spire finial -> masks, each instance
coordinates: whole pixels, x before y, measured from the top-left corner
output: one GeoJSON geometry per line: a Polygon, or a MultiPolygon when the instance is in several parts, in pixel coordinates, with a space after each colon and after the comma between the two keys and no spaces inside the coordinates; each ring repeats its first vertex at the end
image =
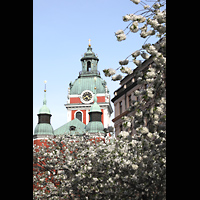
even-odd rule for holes
{"type": "Polygon", "coordinates": [[[91,42],[91,39],[87,40],[89,41],[89,45],[87,46],[91,47],[90,40],[91,42]]]}
{"type": "Polygon", "coordinates": [[[45,79],[44,84],[45,82],[45,87],[44,92],[46,92],[46,85],[47,81],[45,79]]]}
{"type": "Polygon", "coordinates": [[[47,102],[46,97],[46,85],[47,81],[45,79],[44,83],[45,83],[44,96],[43,105],[46,105],[47,102]]]}

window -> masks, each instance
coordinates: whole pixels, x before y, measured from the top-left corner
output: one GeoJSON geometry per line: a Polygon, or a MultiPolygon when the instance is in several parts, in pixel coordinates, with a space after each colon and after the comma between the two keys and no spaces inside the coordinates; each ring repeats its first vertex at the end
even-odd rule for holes
{"type": "Polygon", "coordinates": [[[120,128],[120,133],[123,129],[123,127],[121,123],[120,128]]]}
{"type": "Polygon", "coordinates": [[[87,71],[91,71],[91,62],[89,60],[87,63],[87,71]]]}
{"type": "Polygon", "coordinates": [[[80,112],[76,112],[76,118],[80,120],[82,123],[82,113],[80,112]]]}
{"type": "Polygon", "coordinates": [[[122,102],[123,101],[119,102],[119,109],[121,115],[122,113],[122,102]]]}
{"type": "Polygon", "coordinates": [[[70,131],[73,131],[77,128],[75,126],[70,126],[70,131]]]}
{"type": "Polygon", "coordinates": [[[132,103],[131,99],[131,95],[129,95],[128,98],[129,104],[129,108],[131,105],[131,101],[132,103]]]}

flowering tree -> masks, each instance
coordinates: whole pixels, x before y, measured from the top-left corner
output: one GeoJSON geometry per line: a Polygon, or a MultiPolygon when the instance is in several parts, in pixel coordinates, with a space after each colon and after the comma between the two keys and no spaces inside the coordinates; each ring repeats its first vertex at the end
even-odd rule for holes
{"type": "Polygon", "coordinates": [[[125,60],[119,61],[120,67],[115,70],[110,68],[103,70],[106,76],[112,77],[112,80],[121,80],[123,75],[115,73],[119,68],[122,73],[130,74],[134,71],[125,65],[130,64],[128,59],[131,55],[135,64],[139,67],[142,65],[142,61],[136,58],[140,56],[144,59],[151,59],[154,61],[146,71],[139,71],[134,73],[135,79],[141,87],[133,93],[139,97],[140,101],[134,101],[133,106],[129,108],[133,115],[124,117],[124,126],[129,128],[133,125],[136,130],[136,135],[130,135],[129,131],[123,131],[118,135],[119,139],[115,139],[110,143],[107,137],[106,140],[98,140],[98,142],[88,134],[83,137],[73,136],[69,137],[65,136],[57,136],[54,138],[48,138],[45,145],[39,146],[33,145],[33,181],[34,189],[33,195],[34,199],[129,199],[156,200],[165,199],[166,191],[166,129],[165,125],[166,117],[166,57],[165,53],[166,45],[166,10],[161,10],[165,5],[165,1],[154,1],[150,6],[139,0],[131,0],[134,4],[143,6],[143,9],[136,12],[141,14],[136,16],[136,13],[123,16],[123,21],[130,21],[129,25],[123,30],[120,30],[115,33],[118,41],[123,41],[130,32],[136,33],[140,31],[141,38],[148,38],[154,35],[160,38],[156,44],[148,44],[146,39],[141,49],[135,51],[129,56],[125,60]]]}
{"type": "MultiPolygon", "coordinates": [[[[139,10],[133,14],[128,14],[122,17],[124,22],[130,22],[124,30],[120,29],[115,34],[118,41],[126,40],[126,36],[130,33],[140,33],[141,38],[146,38],[141,49],[135,51],[124,60],[119,61],[120,66],[115,70],[111,68],[103,70],[105,75],[112,78],[113,81],[121,80],[124,77],[120,74],[116,74],[116,70],[120,70],[123,73],[128,74],[132,74],[140,87],[133,94],[138,97],[139,101],[133,101],[133,105],[128,109],[133,112],[132,116],[127,116],[123,117],[124,121],[123,125],[130,130],[133,126],[136,130],[136,134],[132,137],[132,141],[135,141],[136,146],[135,151],[138,155],[137,165],[139,166],[138,171],[138,179],[141,184],[138,185],[138,191],[140,194],[144,194],[142,198],[153,199],[164,199],[166,190],[165,191],[166,178],[165,180],[166,164],[166,102],[166,10],[165,8],[166,0],[145,1],[148,2],[152,2],[150,6],[143,1],[139,0],[130,0],[134,3],[143,7],[143,9],[139,10]],[[130,62],[128,58],[133,57],[133,62],[138,68],[142,67],[142,60],[138,59],[140,57],[144,60],[151,59],[153,62],[147,70],[138,70],[134,72],[131,68],[126,66],[130,62]],[[147,43],[148,39],[154,36],[159,38],[157,43],[153,44],[147,43]]],[[[123,131],[120,135],[128,136],[129,132],[123,131]]]]}

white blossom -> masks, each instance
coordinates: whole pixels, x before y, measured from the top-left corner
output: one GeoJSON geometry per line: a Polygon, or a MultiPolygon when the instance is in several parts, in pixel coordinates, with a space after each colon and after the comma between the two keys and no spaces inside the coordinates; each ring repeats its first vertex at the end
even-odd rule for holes
{"type": "Polygon", "coordinates": [[[126,39],[126,35],[124,34],[118,34],[120,35],[116,35],[118,41],[121,41],[126,39]]]}
{"type": "Polygon", "coordinates": [[[119,75],[112,76],[112,80],[115,81],[120,80],[124,77],[122,75],[118,74],[119,75]]]}
{"type": "Polygon", "coordinates": [[[115,31],[115,35],[124,34],[124,31],[120,29],[120,31],[119,29],[116,33],[115,31]]]}
{"type": "Polygon", "coordinates": [[[142,58],[147,59],[150,57],[149,54],[148,54],[144,52],[141,53],[142,58]]]}
{"type": "Polygon", "coordinates": [[[138,169],[138,165],[133,164],[132,167],[135,171],[136,170],[138,169]]]}
{"type": "Polygon", "coordinates": [[[133,73],[133,70],[131,68],[127,67],[122,67],[120,70],[122,73],[131,74],[133,73]]]}
{"type": "Polygon", "coordinates": [[[136,58],[136,57],[140,55],[140,51],[138,50],[134,52],[131,54],[131,55],[136,58]]]}
{"type": "Polygon", "coordinates": [[[137,66],[141,66],[141,62],[142,64],[141,60],[139,60],[133,59],[133,61],[137,66]]]}
{"type": "Polygon", "coordinates": [[[136,21],[134,21],[130,27],[130,31],[135,33],[139,30],[138,26],[138,22],[136,21]]]}
{"type": "Polygon", "coordinates": [[[144,5],[144,9],[150,8],[150,6],[148,5],[144,5]]]}
{"type": "Polygon", "coordinates": [[[122,131],[118,134],[123,137],[126,137],[130,134],[126,131],[122,131]]]}
{"type": "Polygon", "coordinates": [[[109,77],[115,74],[116,72],[116,70],[112,68],[108,68],[110,69],[104,69],[103,71],[106,77],[109,77]]]}
{"type": "Polygon", "coordinates": [[[140,3],[140,0],[131,0],[133,3],[138,4],[140,3]]]}
{"type": "Polygon", "coordinates": [[[130,62],[128,61],[130,60],[126,59],[118,62],[120,63],[118,64],[122,65],[126,65],[130,62]]]}

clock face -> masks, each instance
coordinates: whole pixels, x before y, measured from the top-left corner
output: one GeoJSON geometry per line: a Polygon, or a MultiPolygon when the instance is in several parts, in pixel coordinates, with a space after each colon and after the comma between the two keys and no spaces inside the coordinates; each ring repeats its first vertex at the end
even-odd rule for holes
{"type": "Polygon", "coordinates": [[[86,92],[83,93],[82,97],[84,101],[90,101],[92,99],[92,95],[91,92],[86,91],[86,92]]]}
{"type": "Polygon", "coordinates": [[[86,104],[94,102],[93,101],[93,96],[94,96],[92,92],[89,90],[85,90],[81,93],[80,97],[80,101],[81,99],[82,103],[86,103],[86,104]]]}

